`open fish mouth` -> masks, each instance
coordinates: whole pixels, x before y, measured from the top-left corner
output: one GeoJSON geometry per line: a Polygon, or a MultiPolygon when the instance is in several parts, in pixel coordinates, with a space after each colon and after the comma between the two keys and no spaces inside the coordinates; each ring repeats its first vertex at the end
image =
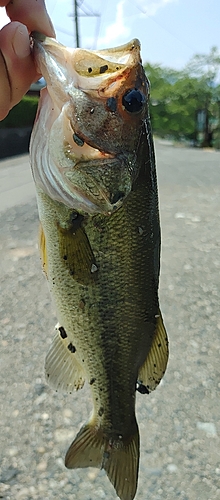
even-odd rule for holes
{"type": "Polygon", "coordinates": [[[70,49],[60,44],[55,40],[33,32],[33,51],[38,70],[45,78],[48,87],[42,93],[31,141],[31,160],[33,173],[36,184],[52,198],[78,210],[89,214],[100,213],[111,213],[119,208],[130,191],[137,174],[136,159],[142,126],[146,117],[149,88],[141,63],[139,41],[135,39],[127,44],[117,48],[97,51],[90,51],[83,49],[70,49]]]}

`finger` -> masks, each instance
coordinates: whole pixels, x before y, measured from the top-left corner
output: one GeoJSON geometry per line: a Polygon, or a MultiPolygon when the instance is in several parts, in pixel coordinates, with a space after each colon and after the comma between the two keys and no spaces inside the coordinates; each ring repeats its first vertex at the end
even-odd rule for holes
{"type": "Polygon", "coordinates": [[[51,21],[46,9],[44,0],[15,0],[4,2],[4,4],[7,3],[6,10],[8,16],[10,17],[11,21],[18,21],[26,25],[29,31],[40,31],[48,36],[55,37],[55,32],[51,21]]]}
{"type": "Polygon", "coordinates": [[[8,75],[6,66],[5,61],[1,53],[0,54],[0,73],[1,77],[0,96],[0,120],[2,120],[7,114],[9,110],[9,106],[11,98],[11,93],[9,84],[8,79],[8,75]]]}
{"type": "Polygon", "coordinates": [[[39,78],[33,60],[30,50],[30,45],[28,32],[26,27],[20,23],[16,22],[12,22],[5,26],[0,32],[1,61],[1,65],[0,69],[1,73],[0,100],[0,111],[1,109],[0,119],[3,119],[11,108],[21,100],[22,96],[26,93],[29,88],[31,83],[39,78]]]}

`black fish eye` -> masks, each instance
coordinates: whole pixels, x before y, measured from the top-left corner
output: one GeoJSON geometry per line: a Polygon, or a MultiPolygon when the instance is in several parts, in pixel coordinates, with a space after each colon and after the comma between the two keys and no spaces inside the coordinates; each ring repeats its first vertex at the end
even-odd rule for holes
{"type": "Polygon", "coordinates": [[[132,89],[127,91],[124,95],[122,99],[122,103],[127,112],[134,113],[136,113],[141,111],[143,107],[145,101],[145,97],[143,93],[139,90],[136,89],[132,89]]]}

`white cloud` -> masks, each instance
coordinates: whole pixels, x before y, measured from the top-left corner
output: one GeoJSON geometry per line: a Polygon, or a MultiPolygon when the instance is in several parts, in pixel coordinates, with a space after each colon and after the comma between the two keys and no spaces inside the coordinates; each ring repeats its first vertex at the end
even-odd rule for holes
{"type": "Polygon", "coordinates": [[[119,39],[128,37],[130,34],[130,28],[125,24],[124,19],[125,21],[124,8],[125,0],[121,0],[117,3],[116,8],[116,14],[115,21],[111,24],[106,27],[104,36],[100,37],[98,41],[98,45],[103,47],[108,46],[114,42],[119,39]]]}
{"type": "Polygon", "coordinates": [[[160,8],[165,7],[167,4],[176,2],[178,0],[138,0],[136,3],[138,8],[140,9],[142,13],[148,16],[154,16],[160,8]]]}
{"type": "MultiPolygon", "coordinates": [[[[131,10],[131,5],[130,0],[120,0],[116,6],[116,12],[115,21],[111,24],[106,26],[105,30],[105,34],[98,39],[98,47],[104,48],[115,44],[120,43],[129,38],[132,30],[132,21],[139,18],[143,16],[154,16],[160,8],[162,8],[171,3],[178,2],[178,0],[136,0],[136,12],[134,12],[134,9],[131,10]]],[[[92,40],[89,44],[89,39],[87,39],[87,46],[90,45],[91,47],[92,40]]]]}

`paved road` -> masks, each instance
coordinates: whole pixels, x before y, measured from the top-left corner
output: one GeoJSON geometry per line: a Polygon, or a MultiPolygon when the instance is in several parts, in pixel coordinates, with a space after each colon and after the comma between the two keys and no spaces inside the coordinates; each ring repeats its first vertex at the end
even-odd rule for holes
{"type": "Polygon", "coordinates": [[[23,155],[0,161],[0,212],[17,205],[28,203],[35,195],[35,190],[32,178],[29,159],[29,155],[23,155]]]}
{"type": "MultiPolygon", "coordinates": [[[[163,382],[151,396],[137,395],[137,413],[141,437],[141,451],[140,472],[137,500],[219,500],[220,496],[220,355],[220,229],[220,153],[177,148],[157,143],[157,156],[163,245],[160,290],[161,305],[170,341],[170,362],[163,382]]],[[[45,280],[41,273],[37,248],[37,233],[38,219],[27,157],[12,160],[12,166],[0,163],[1,189],[0,242],[0,322],[1,326],[0,393],[1,422],[0,431],[0,497],[6,500],[78,500],[117,499],[104,473],[94,469],[67,471],[62,464],[65,451],[82,423],[86,421],[91,409],[91,403],[87,387],[72,396],[55,393],[45,385],[43,370],[44,358],[51,340],[53,326],[56,320],[45,280]]]]}
{"type": "MultiPolygon", "coordinates": [[[[164,141],[157,141],[157,165],[159,180],[159,185],[162,187],[167,186],[171,188],[177,183],[183,187],[186,186],[197,187],[202,190],[208,184],[213,185],[219,182],[220,153],[211,150],[205,151],[200,151],[192,149],[186,149],[174,148],[170,145],[164,145],[164,141]],[[210,166],[212,169],[210,177],[210,166]]],[[[31,173],[29,155],[21,155],[16,157],[11,158],[0,161],[0,212],[11,207],[27,203],[35,197],[35,189],[31,173]]]]}

